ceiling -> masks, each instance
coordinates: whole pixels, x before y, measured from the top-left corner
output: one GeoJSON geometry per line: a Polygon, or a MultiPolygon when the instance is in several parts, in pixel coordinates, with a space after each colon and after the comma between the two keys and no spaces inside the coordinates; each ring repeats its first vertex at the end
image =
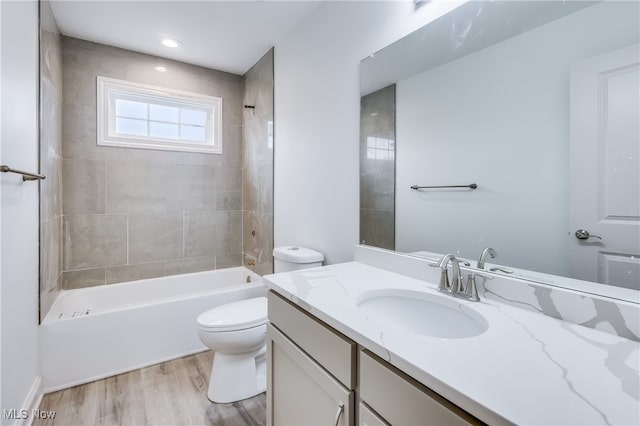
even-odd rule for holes
{"type": "Polygon", "coordinates": [[[65,35],[224,71],[242,75],[273,46],[312,13],[320,1],[214,1],[77,1],[51,1],[51,6],[61,32],[65,35]],[[163,46],[159,41],[160,36],[178,39],[183,45],[173,49],[163,46]]]}

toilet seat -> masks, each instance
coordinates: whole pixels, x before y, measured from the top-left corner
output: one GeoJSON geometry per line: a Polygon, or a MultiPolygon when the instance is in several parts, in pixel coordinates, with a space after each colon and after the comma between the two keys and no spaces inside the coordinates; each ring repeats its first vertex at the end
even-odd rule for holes
{"type": "Polygon", "coordinates": [[[201,330],[214,332],[235,331],[257,327],[266,324],[267,320],[267,297],[259,297],[230,303],[209,310],[199,315],[197,319],[197,322],[201,330]]]}

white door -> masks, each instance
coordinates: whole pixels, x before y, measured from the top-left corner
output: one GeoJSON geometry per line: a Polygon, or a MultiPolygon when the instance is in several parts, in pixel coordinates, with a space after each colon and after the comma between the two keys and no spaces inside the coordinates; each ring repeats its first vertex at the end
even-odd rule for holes
{"type": "Polygon", "coordinates": [[[571,119],[570,164],[570,275],[575,278],[629,288],[640,289],[640,173],[640,45],[635,45],[586,60],[573,66],[571,72],[570,115],[571,119]],[[576,231],[581,238],[576,237],[576,231]]]}
{"type": "MultiPolygon", "coordinates": [[[[37,181],[24,182],[19,174],[0,173],[0,350],[0,374],[1,378],[0,415],[4,416],[0,421],[3,425],[13,423],[4,410],[29,409],[39,393],[38,382],[38,226],[39,206],[37,181]]],[[[1,95],[0,132],[0,163],[16,169],[31,172],[38,172],[37,103],[38,71],[38,5],[36,1],[0,1],[0,91],[1,95]]]]}

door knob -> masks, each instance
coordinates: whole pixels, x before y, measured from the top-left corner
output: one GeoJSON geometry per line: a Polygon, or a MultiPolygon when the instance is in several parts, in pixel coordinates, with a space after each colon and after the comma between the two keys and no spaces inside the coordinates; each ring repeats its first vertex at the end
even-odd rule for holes
{"type": "Polygon", "coordinates": [[[596,238],[602,240],[602,237],[595,235],[590,235],[589,231],[582,229],[580,229],[575,232],[575,236],[577,239],[584,240],[591,238],[596,238]]]}

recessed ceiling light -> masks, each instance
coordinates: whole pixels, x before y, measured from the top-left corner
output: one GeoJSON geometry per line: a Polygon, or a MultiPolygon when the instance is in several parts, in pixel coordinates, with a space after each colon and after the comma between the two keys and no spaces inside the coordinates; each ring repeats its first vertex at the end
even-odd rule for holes
{"type": "Polygon", "coordinates": [[[181,45],[182,43],[178,40],[173,39],[164,37],[162,37],[161,36],[160,41],[164,46],[171,48],[175,48],[181,45]]]}
{"type": "Polygon", "coordinates": [[[162,66],[156,66],[155,69],[156,71],[161,72],[166,72],[166,67],[162,66]]]}

